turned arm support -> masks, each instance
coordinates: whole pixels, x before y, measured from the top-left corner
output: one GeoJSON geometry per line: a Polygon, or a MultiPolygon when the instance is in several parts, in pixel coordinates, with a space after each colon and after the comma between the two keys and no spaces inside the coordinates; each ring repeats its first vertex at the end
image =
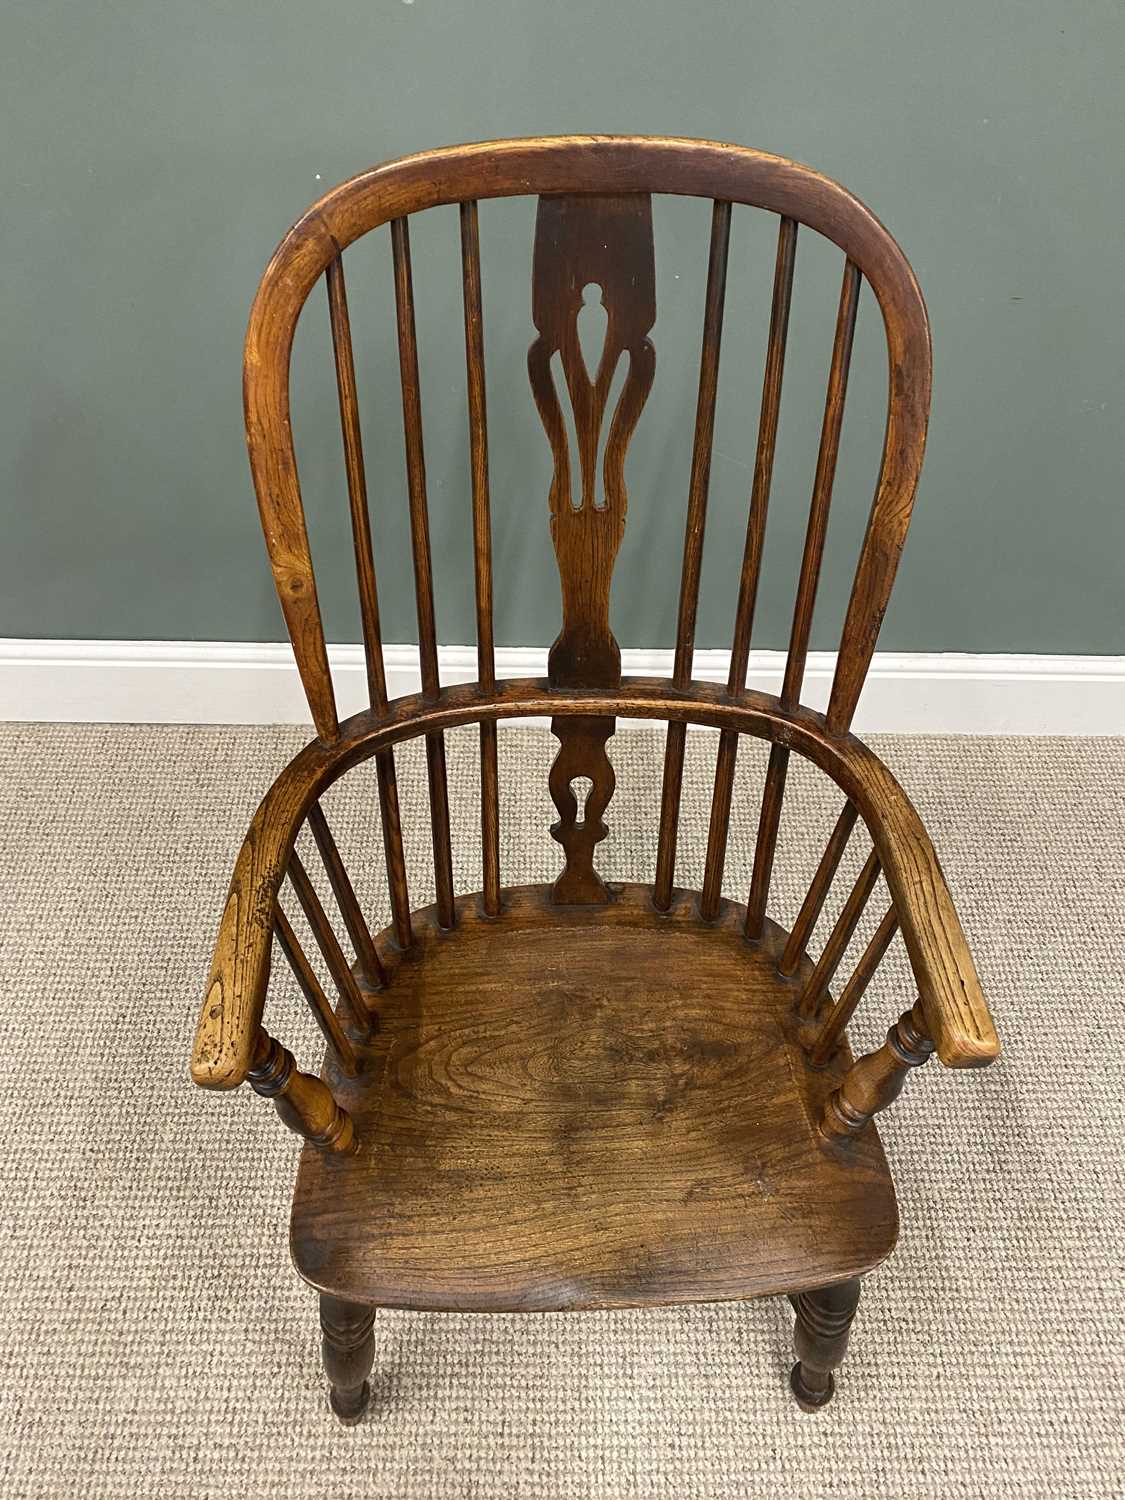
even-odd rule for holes
{"type": "Polygon", "coordinates": [[[259,1049],[259,1037],[271,967],[272,943],[280,891],[296,836],[319,788],[331,780],[332,752],[318,740],[305,748],[278,777],[258,808],[237,857],[220,922],[193,1048],[190,1076],[199,1087],[233,1090],[247,1079],[259,1049]]]}
{"type": "Polygon", "coordinates": [[[289,768],[273,787],[258,810],[239,854],[223,913],[194,1048],[191,1069],[193,1080],[203,1087],[227,1089],[248,1081],[256,1093],[273,1101],[279,1117],[293,1131],[322,1150],[337,1154],[354,1152],[358,1146],[353,1123],[322,1080],[299,1071],[292,1054],[260,1025],[270,973],[277,898],[295,836],[312,797],[296,796],[289,768]]]}
{"type": "Polygon", "coordinates": [[[322,1080],[298,1071],[292,1053],[260,1028],[248,1080],[256,1093],[273,1101],[279,1116],[290,1129],[320,1149],[330,1153],[351,1154],[359,1148],[351,1116],[337,1104],[328,1086],[322,1080]]]}
{"type": "Polygon", "coordinates": [[[875,1115],[889,1106],[899,1095],[910,1070],[927,1062],[934,1050],[934,1043],[927,1034],[921,1007],[920,1002],[902,1015],[890,1029],[883,1045],[875,1051],[859,1058],[848,1071],[840,1085],[828,1099],[820,1126],[821,1133],[830,1140],[848,1140],[862,1132],[875,1115]]]}
{"type": "Polygon", "coordinates": [[[935,851],[920,818],[906,794],[885,765],[859,741],[851,738],[841,747],[850,776],[836,778],[858,808],[871,835],[911,965],[919,998],[915,1013],[942,1064],[952,1067],[987,1067],[999,1055],[1000,1044],[964,933],[935,851]]]}

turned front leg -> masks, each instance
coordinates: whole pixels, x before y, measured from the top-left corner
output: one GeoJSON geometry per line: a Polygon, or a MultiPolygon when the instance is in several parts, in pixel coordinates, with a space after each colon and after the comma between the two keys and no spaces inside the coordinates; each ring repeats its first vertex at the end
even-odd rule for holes
{"type": "Polygon", "coordinates": [[[351,1425],[361,1418],[370,1400],[370,1388],[367,1378],[373,1362],[374,1350],[373,1327],[375,1308],[353,1303],[320,1293],[320,1320],[322,1332],[322,1352],[324,1367],[330,1383],[330,1406],[342,1422],[351,1425]]]}
{"type": "Polygon", "coordinates": [[[791,1370],[790,1386],[802,1410],[813,1411],[827,1404],[835,1390],[833,1371],[842,1361],[848,1345],[851,1326],[859,1301],[861,1286],[859,1277],[829,1287],[800,1293],[790,1299],[796,1313],[794,1340],[797,1362],[791,1370]]]}
{"type": "Polygon", "coordinates": [[[338,1105],[326,1084],[319,1079],[298,1070],[292,1054],[275,1039],[260,1029],[253,1064],[247,1076],[252,1088],[261,1096],[273,1099],[278,1114],[288,1127],[319,1148],[331,1153],[348,1154],[359,1149],[351,1117],[338,1105]]]}
{"type": "Polygon", "coordinates": [[[827,1102],[820,1127],[822,1133],[831,1140],[847,1140],[859,1134],[875,1115],[896,1099],[910,1070],[925,1063],[935,1048],[926,1031],[919,1002],[912,1009],[904,1013],[889,1031],[884,1045],[856,1061],[827,1102]]]}

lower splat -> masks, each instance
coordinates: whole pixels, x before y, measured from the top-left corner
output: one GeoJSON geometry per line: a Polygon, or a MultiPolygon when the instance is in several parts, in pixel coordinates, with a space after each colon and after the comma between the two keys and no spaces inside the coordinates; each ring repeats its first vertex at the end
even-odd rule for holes
{"type": "Polygon", "coordinates": [[[567,865],[552,888],[553,899],[560,904],[595,904],[610,899],[607,887],[595,870],[593,860],[596,845],[609,835],[603,817],[615,788],[615,774],[605,748],[615,729],[615,719],[604,717],[553,718],[551,728],[561,745],[549,775],[549,790],[560,819],[549,829],[553,838],[564,848],[567,865]],[[575,793],[575,782],[590,781],[590,789],[581,805],[575,793]]]}

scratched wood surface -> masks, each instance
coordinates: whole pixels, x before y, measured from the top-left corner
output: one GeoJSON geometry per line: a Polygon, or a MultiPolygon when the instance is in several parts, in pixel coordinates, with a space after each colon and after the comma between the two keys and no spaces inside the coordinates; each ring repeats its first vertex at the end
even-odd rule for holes
{"type": "Polygon", "coordinates": [[[647,887],[617,887],[609,907],[557,909],[540,886],[509,891],[501,919],[483,917],[476,898],[463,898],[456,932],[442,932],[432,910],[416,918],[417,949],[402,956],[386,934],[379,942],[391,977],[381,999],[381,1030],[358,1082],[329,1069],[333,1092],[355,1121],[360,1152],[342,1162],[306,1149],[295,1194],[291,1242],[297,1267],[312,1283],[350,1300],[417,1308],[542,1310],[742,1297],[823,1285],[870,1269],[893,1247],[897,1224],[893,1189],[876,1133],[870,1130],[846,1160],[822,1148],[818,1126],[826,1101],[846,1074],[851,1055],[842,1051],[823,1072],[809,1068],[792,1026],[791,1007],[800,982],[780,980],[774,969],[785,935],[771,926],[768,942],[755,949],[741,939],[742,909],[724,905],[715,928],[701,929],[690,901],[678,901],[667,916],[654,913],[647,887]]]}

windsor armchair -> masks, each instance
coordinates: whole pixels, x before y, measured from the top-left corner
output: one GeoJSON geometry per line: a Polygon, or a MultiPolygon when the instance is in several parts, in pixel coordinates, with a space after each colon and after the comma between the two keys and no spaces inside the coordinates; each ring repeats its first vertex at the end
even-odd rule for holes
{"type": "Polygon", "coordinates": [[[303,1139],[290,1236],[298,1272],[320,1292],[324,1358],[336,1415],[356,1421],[368,1403],[374,1309],[561,1310],[788,1294],[797,1312],[792,1392],[806,1410],[830,1399],[864,1276],[891,1252],[899,1227],[891,1178],[873,1120],[933,1051],[951,1068],[987,1065],[998,1042],[936,855],[913,807],[888,770],[849,730],[893,581],[921,466],[930,391],[929,333],[923,300],[903,253],[880,223],[842,187],[801,165],[747,149],[686,140],[583,137],[500,142],[430,152],[374,168],[328,193],[288,233],[266,271],[251,314],[245,354],[245,414],[252,471],[273,573],[317,733],[265,795],[236,862],[194,1047],[193,1080],[215,1090],[250,1083],[303,1139]],[[650,194],[710,198],[712,226],[673,677],[625,678],[609,618],[611,576],[625,524],[624,456],[653,379],[656,303],[650,194]],[[562,587],[562,621],[544,680],[496,680],[478,203],[515,194],[537,195],[529,376],[555,465],[547,508],[562,587]],[[478,658],[477,681],[444,689],[439,682],[409,231],[411,214],[456,203],[460,211],[478,658]],[[733,203],[777,216],[778,237],[759,429],[728,681],[723,688],[691,677],[733,203]],[[844,263],[820,444],[780,696],[745,688],[771,484],[799,225],[836,243],[844,263]],[[388,701],[343,259],[352,241],[390,223],[422,690],[388,701]],[[371,707],[338,721],[290,431],[288,365],[298,313],[321,275],[327,286],[371,707]],[[813,712],[801,699],[862,280],[878,300],[889,354],[888,416],[880,471],[846,614],[827,712],[813,712]],[[560,747],[548,780],[563,868],[553,886],[505,888],[500,873],[497,724],[528,715],[548,717],[560,747]],[[653,883],[607,886],[594,865],[615,783],[607,748],[618,715],[668,722],[653,883]],[[791,754],[809,759],[837,785],[844,804],[797,918],[787,933],[766,912],[791,754]],[[319,801],[326,788],[366,758],[375,759],[392,924],[373,936],[319,801]],[[480,893],[455,895],[443,732],[479,723],[483,870],[480,893]],[[674,876],[687,726],[720,731],[702,890],[677,889],[674,876]],[[396,787],[395,746],[424,736],[437,903],[411,910],[396,787]],[[721,897],[738,743],[745,734],[770,742],[747,904],[721,897]],[[896,931],[904,938],[918,995],[875,1050],[855,1061],[844,1030],[896,931]],[[275,937],[329,1044],[321,1078],[304,1073],[263,1024],[275,937]],[[815,961],[808,950],[856,822],[865,824],[873,849],[815,961]],[[576,321],[590,284],[599,288],[609,323],[596,371],[583,362],[576,321]],[[843,988],[834,978],[880,877],[888,893],[885,915],[843,988]],[[294,842],[308,826],[354,956],[347,956],[294,842]],[[338,993],[331,1001],[281,904],[287,878],[338,993]],[[608,401],[619,364],[625,379],[612,412],[608,401]],[[573,783],[593,786],[580,812],[573,783]]]}

